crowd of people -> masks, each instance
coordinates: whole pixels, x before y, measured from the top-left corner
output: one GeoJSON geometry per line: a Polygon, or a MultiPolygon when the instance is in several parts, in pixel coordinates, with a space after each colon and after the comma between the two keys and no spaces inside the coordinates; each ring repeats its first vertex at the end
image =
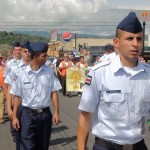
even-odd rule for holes
{"type": "Polygon", "coordinates": [[[16,142],[16,150],[22,149],[20,150],[35,149],[48,149],[51,132],[51,128],[52,124],[59,124],[59,106],[57,90],[58,92],[61,88],[61,86],[58,79],[54,76],[54,69],[45,65],[47,58],[48,43],[42,42],[35,42],[31,43],[28,41],[22,45],[18,42],[13,43],[13,58],[7,61],[6,66],[1,63],[0,82],[1,88],[0,95],[1,93],[0,116],[0,122],[1,124],[5,123],[4,116],[4,110],[5,98],[7,103],[6,107],[8,116],[10,120],[10,129],[14,142],[16,142]],[[53,104],[54,108],[53,117],[49,105],[53,104]]]}
{"type": "MultiPolygon", "coordinates": [[[[6,61],[6,58],[0,57],[0,124],[5,123],[4,116],[5,98],[7,103],[6,107],[8,116],[10,120],[10,129],[17,150],[48,150],[49,146],[49,141],[51,134],[52,124],[58,124],[60,120],[59,109],[59,100],[58,91],[62,91],[63,96],[70,95],[70,92],[67,93],[66,88],[66,78],[67,68],[75,66],[81,68],[89,68],[89,72],[86,77],[85,83],[79,107],[80,112],[78,124],[77,143],[78,150],[85,150],[91,125],[92,122],[92,132],[95,137],[95,142],[92,150],[148,150],[144,142],[145,130],[145,123],[150,111],[150,95],[148,91],[150,87],[150,68],[140,55],[143,44],[143,30],[141,24],[135,14],[132,11],[128,16],[123,19],[118,25],[116,29],[116,36],[113,40],[113,45],[109,44],[105,46],[105,53],[102,57],[97,56],[93,65],[89,67],[91,60],[91,54],[85,49],[82,50],[80,55],[77,59],[73,53],[60,53],[52,63],[47,57],[48,43],[42,42],[31,42],[27,41],[22,45],[18,42],[13,43],[13,57],[6,61]],[[53,115],[50,109],[51,104],[54,108],[53,115]]],[[[79,91],[79,97],[81,95],[79,91]]]]}
{"type": "Polygon", "coordinates": [[[87,55],[86,60],[88,61],[87,49],[83,50],[83,54],[79,58],[75,58],[74,53],[70,54],[66,52],[60,54],[52,63],[48,58],[47,53],[48,47],[48,43],[40,42],[32,42],[26,41],[23,45],[18,42],[14,42],[12,52],[13,56],[10,56],[7,60],[0,57],[1,70],[0,75],[0,92],[1,96],[0,103],[0,125],[5,123],[4,117],[5,103],[6,99],[6,106],[7,114],[10,120],[10,131],[14,142],[16,142],[16,149],[19,150],[19,149],[24,150],[31,149],[33,146],[36,150],[38,149],[42,150],[47,149],[51,132],[51,128],[52,124],[59,124],[59,106],[57,90],[58,91],[62,90],[63,95],[67,95],[66,86],[66,72],[68,67],[75,66],[83,68],[88,68],[88,63],[84,59],[84,55],[87,55]],[[52,103],[54,107],[53,117],[49,107],[52,103]],[[31,137],[32,134],[35,134],[35,136],[31,137]],[[30,130],[34,127],[34,131],[30,130]],[[43,142],[40,141],[44,138],[43,142]],[[41,122],[38,125],[37,122],[41,122]],[[34,119],[35,125],[33,122],[34,119]],[[52,123],[49,121],[52,120],[52,123]]]}

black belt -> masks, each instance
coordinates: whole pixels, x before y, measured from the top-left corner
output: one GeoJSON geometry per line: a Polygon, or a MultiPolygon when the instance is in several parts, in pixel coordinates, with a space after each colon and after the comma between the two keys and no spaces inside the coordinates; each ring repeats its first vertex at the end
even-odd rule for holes
{"type": "Polygon", "coordinates": [[[36,113],[40,113],[49,111],[51,109],[49,107],[43,108],[34,109],[22,106],[23,110],[26,110],[27,112],[36,113]]]}
{"type": "MultiPolygon", "coordinates": [[[[110,142],[112,141],[107,141],[103,139],[99,139],[97,136],[95,139],[95,144],[96,144],[108,149],[114,148],[116,150],[133,150],[133,147],[135,144],[132,144],[120,145],[116,143],[110,142]]],[[[144,140],[142,140],[137,143],[136,144],[139,144],[144,142],[144,140]]]]}

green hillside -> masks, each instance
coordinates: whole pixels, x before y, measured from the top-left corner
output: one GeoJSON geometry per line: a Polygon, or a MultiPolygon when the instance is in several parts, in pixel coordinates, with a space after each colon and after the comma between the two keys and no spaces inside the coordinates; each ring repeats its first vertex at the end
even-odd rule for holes
{"type": "Polygon", "coordinates": [[[38,42],[36,41],[45,42],[49,42],[49,38],[41,36],[37,36],[24,34],[16,33],[16,34],[12,32],[0,31],[0,51],[1,55],[7,55],[7,51],[11,49],[12,49],[12,43],[15,41],[17,41],[21,43],[21,44],[28,40],[32,42],[38,42]]]}

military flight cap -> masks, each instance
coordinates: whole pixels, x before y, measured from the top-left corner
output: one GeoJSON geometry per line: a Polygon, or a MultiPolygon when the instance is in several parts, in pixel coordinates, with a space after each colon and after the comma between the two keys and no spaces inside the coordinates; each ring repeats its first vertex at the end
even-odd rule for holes
{"type": "Polygon", "coordinates": [[[15,42],[11,45],[13,45],[13,47],[21,47],[21,44],[19,42],[15,42]]]}
{"type": "Polygon", "coordinates": [[[28,49],[30,42],[31,41],[27,41],[23,43],[22,48],[24,48],[28,49]]]}
{"type": "Polygon", "coordinates": [[[143,31],[142,26],[140,22],[135,13],[136,12],[131,12],[127,15],[129,16],[127,16],[118,24],[117,28],[124,31],[132,33],[138,33],[143,31]]]}
{"type": "Polygon", "coordinates": [[[34,43],[30,43],[28,49],[29,51],[34,53],[35,52],[47,52],[48,50],[48,43],[44,42],[32,42],[34,43]]]}

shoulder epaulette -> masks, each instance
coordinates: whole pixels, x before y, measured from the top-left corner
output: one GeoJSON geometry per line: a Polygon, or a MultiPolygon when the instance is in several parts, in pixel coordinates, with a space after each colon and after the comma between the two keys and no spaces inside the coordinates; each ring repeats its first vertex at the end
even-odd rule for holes
{"type": "Polygon", "coordinates": [[[26,66],[23,67],[18,69],[17,72],[19,72],[19,73],[26,69],[28,67],[26,66]]]}
{"type": "Polygon", "coordinates": [[[44,65],[43,68],[46,72],[50,72],[53,73],[54,71],[54,69],[52,67],[44,65]]]}
{"type": "Polygon", "coordinates": [[[147,64],[143,63],[143,66],[145,67],[145,71],[146,69],[149,73],[150,71],[150,64],[147,64]]]}
{"type": "Polygon", "coordinates": [[[111,61],[104,61],[102,62],[101,62],[98,64],[92,67],[91,70],[93,70],[93,71],[98,69],[99,68],[110,64],[111,61]]]}
{"type": "Polygon", "coordinates": [[[25,67],[20,68],[20,70],[23,70],[27,68],[27,66],[23,66],[25,67]]]}
{"type": "Polygon", "coordinates": [[[143,64],[144,66],[150,68],[150,64],[144,63],[143,64]]]}

